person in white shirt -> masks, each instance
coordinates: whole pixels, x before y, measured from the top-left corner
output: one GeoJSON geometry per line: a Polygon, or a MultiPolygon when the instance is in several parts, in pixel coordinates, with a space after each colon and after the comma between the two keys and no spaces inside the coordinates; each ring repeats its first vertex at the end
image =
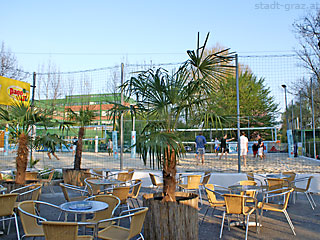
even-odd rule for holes
{"type": "Polygon", "coordinates": [[[248,138],[246,137],[244,132],[241,133],[240,142],[240,156],[244,157],[243,158],[244,163],[244,167],[246,167],[246,158],[248,150],[248,138]]]}

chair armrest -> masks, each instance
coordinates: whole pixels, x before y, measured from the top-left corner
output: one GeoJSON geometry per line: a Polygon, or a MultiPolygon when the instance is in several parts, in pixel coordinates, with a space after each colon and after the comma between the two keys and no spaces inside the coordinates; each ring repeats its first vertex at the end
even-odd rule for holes
{"type": "Polygon", "coordinates": [[[38,187],[30,190],[29,190],[25,192],[19,194],[19,196],[22,196],[33,192],[34,191],[35,191],[41,188],[41,186],[38,187]]]}
{"type": "Polygon", "coordinates": [[[84,189],[73,185],[65,184],[64,183],[65,188],[76,191],[79,191],[84,193],[89,194],[88,191],[84,190],[84,189]]]}
{"type": "Polygon", "coordinates": [[[34,215],[21,209],[19,205],[18,206],[18,210],[24,214],[37,219],[40,221],[48,221],[44,218],[36,215],[34,215]]]}
{"type": "MultiPolygon", "coordinates": [[[[29,187],[35,186],[35,184],[31,184],[29,185],[15,189],[11,191],[10,192],[10,193],[14,193],[24,189],[31,188],[29,187]]],[[[21,192],[20,196],[22,194],[21,192]]]]}
{"type": "Polygon", "coordinates": [[[288,193],[289,192],[290,192],[291,189],[286,188],[282,188],[282,189],[273,190],[273,191],[264,192],[264,196],[263,199],[271,198],[273,197],[282,196],[288,193]],[[275,193],[273,192],[278,192],[281,190],[288,190],[286,191],[284,191],[280,193],[275,193]],[[275,194],[271,194],[273,193],[274,193],[275,194]]]}
{"type": "Polygon", "coordinates": [[[139,207],[141,208],[136,208],[122,211],[119,215],[120,216],[121,216],[126,213],[132,214],[130,213],[135,212],[141,210],[146,209],[146,207],[139,207]]]}
{"type": "Polygon", "coordinates": [[[133,214],[127,214],[127,215],[116,217],[111,218],[107,219],[105,219],[98,221],[97,226],[98,229],[99,227],[98,228],[99,224],[112,221],[116,221],[119,220],[118,224],[119,224],[121,219],[127,218],[135,215],[133,214]]]}

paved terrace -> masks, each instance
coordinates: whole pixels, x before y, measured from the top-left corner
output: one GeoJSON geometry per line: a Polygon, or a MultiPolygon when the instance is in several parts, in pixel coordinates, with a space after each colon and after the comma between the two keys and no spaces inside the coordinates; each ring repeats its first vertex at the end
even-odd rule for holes
{"type": "MultiPolygon", "coordinates": [[[[316,194],[312,194],[318,207],[313,211],[305,197],[305,196],[299,194],[295,204],[291,203],[289,205],[288,212],[295,227],[296,236],[293,235],[284,215],[282,213],[264,212],[264,216],[260,234],[257,234],[255,227],[249,227],[248,239],[319,239],[320,233],[320,196],[316,194]]],[[[200,225],[205,211],[208,205],[207,201],[205,200],[203,205],[199,205],[199,239],[218,239],[220,230],[222,215],[222,211],[216,210],[212,216],[212,209],[210,209],[205,221],[200,225]]],[[[54,194],[51,193],[47,187],[44,188],[41,195],[40,200],[59,205],[65,201],[63,195],[59,186],[54,186],[54,194]]],[[[245,235],[245,230],[240,227],[231,227],[230,233],[227,229],[226,223],[223,234],[223,239],[243,239],[245,235]]],[[[41,215],[49,220],[57,220],[59,212],[53,212],[46,209],[40,209],[41,215]]],[[[15,227],[12,225],[9,235],[0,235],[0,239],[16,239],[15,231],[15,227]]],[[[142,194],[154,191],[148,187],[142,187],[139,200],[142,204],[141,198],[142,194]]],[[[214,179],[222,181],[226,176],[217,178],[218,174],[214,179]]],[[[150,184],[146,178],[144,186],[150,184]]],[[[139,174],[135,174],[134,178],[139,177],[139,174]]],[[[20,230],[22,235],[22,227],[20,223],[20,230]]],[[[142,173],[141,178],[146,173],[142,173]]],[[[252,216],[251,220],[254,220],[254,216],[252,216]]],[[[238,178],[243,176],[237,175],[238,178]]],[[[40,240],[44,238],[36,238],[40,240]]]]}

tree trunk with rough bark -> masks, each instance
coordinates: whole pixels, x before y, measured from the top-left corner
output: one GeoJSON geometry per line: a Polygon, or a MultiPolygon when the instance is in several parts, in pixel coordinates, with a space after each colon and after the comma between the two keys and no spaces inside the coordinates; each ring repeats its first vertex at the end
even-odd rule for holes
{"type": "Polygon", "coordinates": [[[80,127],[78,135],[78,142],[77,142],[75,158],[74,163],[74,169],[76,170],[80,170],[81,164],[82,153],[83,143],[83,138],[85,130],[84,127],[80,127]]]}
{"type": "Polygon", "coordinates": [[[28,155],[29,151],[28,146],[28,136],[23,133],[19,136],[18,141],[18,147],[16,161],[16,175],[15,180],[16,178],[16,184],[25,184],[25,176],[28,160],[28,155]]]}
{"type": "Polygon", "coordinates": [[[175,202],[176,200],[175,194],[176,188],[176,156],[174,150],[171,151],[169,146],[165,153],[165,159],[163,163],[163,189],[164,197],[162,201],[165,202],[175,202]]]}

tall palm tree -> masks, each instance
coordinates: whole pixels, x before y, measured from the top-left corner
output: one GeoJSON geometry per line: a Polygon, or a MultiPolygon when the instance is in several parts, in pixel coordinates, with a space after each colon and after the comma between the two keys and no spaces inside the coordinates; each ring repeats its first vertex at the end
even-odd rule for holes
{"type": "MultiPolygon", "coordinates": [[[[226,50],[204,56],[204,51],[209,35],[208,33],[203,46],[198,46],[196,51],[186,51],[190,58],[184,62],[177,72],[171,75],[165,70],[161,68],[155,70],[151,69],[140,73],[124,83],[121,87],[128,97],[133,96],[139,96],[134,110],[135,114],[145,117],[148,121],[139,140],[139,144],[144,152],[149,151],[149,156],[156,156],[157,160],[162,163],[162,167],[164,186],[163,190],[164,196],[163,201],[175,201],[176,177],[176,160],[184,149],[183,145],[176,130],[177,124],[189,112],[197,112],[201,115],[208,98],[216,88],[217,82],[223,81],[225,76],[234,72],[234,67],[228,63],[234,59],[233,55],[226,50]]],[[[119,111],[119,106],[115,106],[112,111],[119,111]]]]}
{"type": "MultiPolygon", "coordinates": [[[[20,101],[14,101],[12,106],[0,106],[0,124],[7,128],[13,141],[15,141],[18,146],[17,154],[16,159],[16,184],[25,184],[25,174],[27,166],[31,139],[30,134],[32,130],[33,126],[40,126],[45,128],[60,125],[61,128],[64,128],[64,123],[59,121],[52,118],[52,112],[49,113],[48,110],[43,109],[31,106],[30,102],[20,101]]],[[[42,141],[38,136],[38,144],[41,145],[42,141]]]]}
{"type": "Polygon", "coordinates": [[[86,125],[90,125],[92,121],[95,117],[96,116],[94,112],[88,108],[85,109],[81,108],[79,112],[75,112],[70,108],[67,109],[68,115],[68,119],[75,122],[73,123],[76,124],[80,126],[78,134],[78,139],[76,147],[76,152],[74,162],[74,169],[76,170],[80,170],[81,168],[82,151],[83,147],[83,138],[85,134],[85,127],[86,125]]]}

